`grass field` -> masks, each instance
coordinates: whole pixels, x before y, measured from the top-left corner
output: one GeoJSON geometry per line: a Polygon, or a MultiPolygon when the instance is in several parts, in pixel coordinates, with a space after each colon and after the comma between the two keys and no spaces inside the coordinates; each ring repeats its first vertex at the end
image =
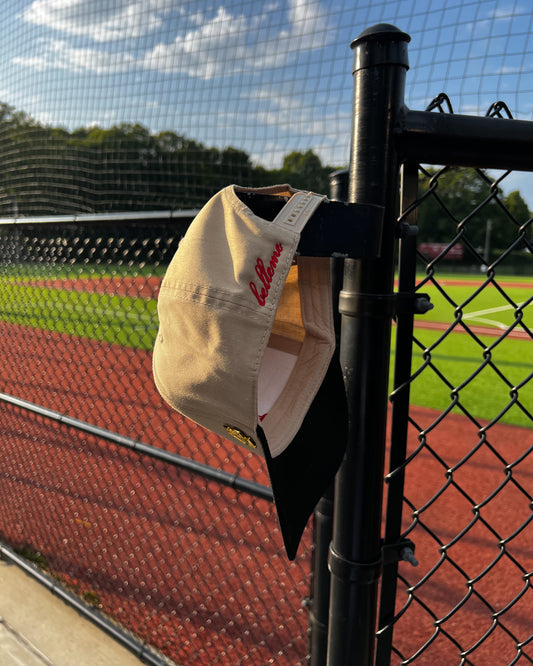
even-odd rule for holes
{"type": "MultiPolygon", "coordinates": [[[[414,374],[423,368],[411,385],[411,404],[445,410],[458,401],[455,411],[461,411],[461,406],[478,419],[492,420],[503,411],[502,422],[531,427],[533,407],[533,347],[531,339],[498,338],[489,331],[500,335],[516,320],[514,305],[521,306],[520,315],[525,326],[533,332],[533,278],[499,278],[498,283],[504,285],[505,296],[493,285],[476,294],[481,277],[451,275],[438,277],[445,295],[433,286],[427,285],[421,290],[429,293],[434,308],[425,315],[417,317],[412,370],[414,374]],[[473,330],[483,327],[475,339],[466,333],[453,332],[442,338],[444,332],[436,328],[424,328],[425,322],[450,325],[459,316],[473,330]]],[[[0,275],[0,320],[46,330],[147,350],[153,347],[158,325],[155,299],[95,292],[93,289],[82,290],[75,285],[86,280],[106,281],[132,277],[132,268],[111,266],[104,273],[94,274],[85,265],[70,270],[18,266],[0,275]]],[[[132,278],[142,282],[154,272],[147,266],[143,271],[132,278]]]]}
{"type": "MultiPolygon", "coordinates": [[[[122,296],[106,293],[96,293],[94,289],[83,290],[76,287],[76,283],[87,281],[105,281],[132,278],[132,267],[112,265],[106,268],[105,272],[96,273],[85,265],[53,268],[36,265],[27,265],[22,268],[13,265],[0,276],[0,320],[52,331],[148,350],[152,348],[157,330],[156,299],[122,296]]],[[[151,267],[145,267],[143,271],[136,268],[133,278],[141,282],[155,273],[151,267]]]]}
{"type": "Polygon", "coordinates": [[[156,309],[156,300],[137,298],[37,286],[27,286],[7,283],[0,288],[0,320],[12,323],[17,323],[35,328],[54,331],[142,349],[151,349],[157,332],[156,309]]]}
{"type": "Polygon", "coordinates": [[[420,290],[429,294],[434,308],[422,317],[424,321],[453,322],[460,312],[463,320],[471,325],[481,325],[503,330],[515,320],[514,305],[522,306],[524,311],[524,322],[529,316],[529,328],[533,328],[533,278],[503,278],[498,280],[498,284],[506,285],[502,287],[503,293],[496,286],[490,285],[475,293],[482,280],[468,276],[454,276],[452,280],[444,277],[438,281],[445,293],[430,284],[426,285],[420,290]]]}
{"type": "MultiPolygon", "coordinates": [[[[420,329],[415,332],[416,340],[422,343],[422,347],[415,345],[413,353],[412,374],[424,368],[411,385],[411,403],[444,411],[456,400],[472,415],[481,420],[491,420],[504,411],[501,422],[528,427],[533,427],[533,420],[520,406],[533,414],[533,349],[531,340],[507,340],[492,351],[490,357],[467,335],[460,333],[453,333],[427,354],[426,349],[430,349],[435,337],[435,331],[420,329]],[[515,394],[520,404],[513,404],[513,398],[515,394]]],[[[462,408],[457,407],[453,410],[460,413],[462,408]]]]}
{"type": "MultiPolygon", "coordinates": [[[[516,320],[514,304],[519,307],[518,315],[524,325],[533,332],[533,278],[498,278],[498,284],[503,285],[504,295],[492,285],[476,293],[481,277],[455,275],[438,278],[445,295],[434,286],[426,285],[421,291],[429,293],[434,308],[425,315],[416,318],[416,325],[412,369],[413,374],[424,368],[413,382],[411,390],[411,403],[443,410],[458,402],[453,411],[461,413],[461,406],[477,418],[490,421],[502,413],[501,422],[532,427],[533,397],[533,346],[531,338],[517,339],[511,336],[499,338],[516,320]],[[443,337],[444,331],[438,328],[423,328],[426,322],[443,323],[449,326],[459,317],[473,333],[474,337],[464,332],[453,332],[443,337]]],[[[465,331],[460,324],[454,330],[465,331]]],[[[522,332],[522,326],[515,326],[516,330],[522,332]]]]}

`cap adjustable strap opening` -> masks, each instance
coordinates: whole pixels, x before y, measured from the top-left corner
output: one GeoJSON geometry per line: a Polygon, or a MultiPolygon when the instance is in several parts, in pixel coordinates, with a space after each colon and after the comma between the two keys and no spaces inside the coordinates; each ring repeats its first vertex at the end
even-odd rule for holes
{"type": "Polygon", "coordinates": [[[314,212],[326,197],[322,195],[318,195],[311,192],[296,192],[276,217],[273,222],[276,226],[299,233],[301,233],[307,222],[314,212]]]}

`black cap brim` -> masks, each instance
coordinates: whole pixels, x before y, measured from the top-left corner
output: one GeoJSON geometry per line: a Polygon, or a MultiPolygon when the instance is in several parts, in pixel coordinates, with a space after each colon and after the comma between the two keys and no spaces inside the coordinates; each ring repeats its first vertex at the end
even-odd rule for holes
{"type": "Polygon", "coordinates": [[[345,389],[338,356],[335,352],[323,382],[312,403],[296,436],[284,452],[274,458],[270,456],[264,431],[259,426],[258,434],[262,442],[281,531],[287,555],[290,560],[295,559],[300,541],[310,516],[319,500],[331,484],[342,461],[345,452],[347,439],[347,413],[345,389]]]}

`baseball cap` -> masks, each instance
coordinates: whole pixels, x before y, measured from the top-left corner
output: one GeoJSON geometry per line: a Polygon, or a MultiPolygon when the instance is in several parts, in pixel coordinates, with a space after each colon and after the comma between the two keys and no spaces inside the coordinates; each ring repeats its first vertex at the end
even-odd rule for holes
{"type": "Polygon", "coordinates": [[[265,459],[287,557],[294,560],[305,526],[318,500],[331,484],[342,459],[346,443],[346,401],[335,336],[330,257],[298,256],[298,245],[309,218],[326,197],[281,185],[264,188],[244,188],[231,184],[212,197],[191,223],[163,278],[158,299],[159,329],[153,352],[153,375],[159,393],[174,409],[205,428],[265,459]],[[260,217],[238,196],[246,194],[281,197],[281,209],[272,220],[260,217]]]}

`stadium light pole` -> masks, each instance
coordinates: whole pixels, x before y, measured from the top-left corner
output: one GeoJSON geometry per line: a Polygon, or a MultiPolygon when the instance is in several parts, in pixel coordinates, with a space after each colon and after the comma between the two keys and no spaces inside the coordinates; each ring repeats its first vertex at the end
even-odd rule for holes
{"type": "Polygon", "coordinates": [[[327,661],[328,666],[369,666],[374,663],[378,584],[382,567],[381,526],[391,328],[391,317],[394,306],[393,291],[399,163],[394,145],[393,132],[404,108],[405,73],[408,68],[407,47],[410,37],[392,25],[380,24],[364,31],[352,44],[354,55],[354,109],[349,181],[349,202],[384,206],[384,222],[380,256],[374,259],[345,259],[342,291],[339,300],[339,308],[342,315],[340,351],[349,409],[349,429],[347,451],[336,479],[333,534],[329,555],[331,579],[327,661]]]}

